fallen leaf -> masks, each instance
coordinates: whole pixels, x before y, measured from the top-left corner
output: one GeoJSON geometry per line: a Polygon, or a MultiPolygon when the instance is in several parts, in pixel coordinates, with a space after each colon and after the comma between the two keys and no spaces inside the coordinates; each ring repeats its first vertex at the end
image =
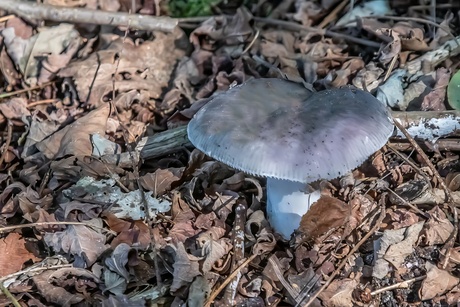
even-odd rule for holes
{"type": "Polygon", "coordinates": [[[348,204],[330,196],[322,195],[318,201],[314,203],[304,216],[302,216],[298,230],[309,238],[316,238],[332,229],[342,227],[349,220],[351,213],[351,208],[348,204]]]}
{"type": "MultiPolygon", "coordinates": [[[[68,225],[65,230],[53,233],[45,233],[44,238],[45,243],[57,252],[61,252],[72,255],[76,258],[75,262],[82,264],[86,264],[89,268],[108,247],[105,243],[106,241],[106,236],[86,226],[80,225],[68,225]]],[[[100,221],[95,224],[102,228],[102,224],[100,221]]]]}
{"type": "Polygon", "coordinates": [[[49,137],[36,144],[37,148],[50,160],[64,157],[65,155],[84,156],[91,156],[93,150],[91,140],[91,135],[98,133],[101,135],[105,135],[106,123],[111,110],[109,102],[100,108],[95,110],[80,118],[71,124],[56,132],[49,137]]]}
{"type": "Polygon", "coordinates": [[[421,300],[428,300],[445,293],[451,289],[459,283],[459,279],[453,276],[446,271],[438,268],[436,265],[429,262],[425,262],[425,267],[427,271],[426,277],[423,281],[419,293],[421,300]]]}
{"type": "Polygon", "coordinates": [[[0,239],[0,249],[3,253],[0,253],[0,276],[4,277],[4,276],[20,271],[23,267],[26,262],[31,260],[33,262],[37,262],[41,261],[30,252],[26,249],[25,244],[25,239],[19,234],[14,232],[9,234],[4,238],[0,239]]]}
{"type": "Polygon", "coordinates": [[[423,229],[421,233],[421,242],[425,245],[429,246],[437,244],[444,244],[449,238],[454,230],[454,227],[447,217],[443,210],[439,206],[435,206],[432,210],[429,211],[430,218],[426,222],[423,229]]]}

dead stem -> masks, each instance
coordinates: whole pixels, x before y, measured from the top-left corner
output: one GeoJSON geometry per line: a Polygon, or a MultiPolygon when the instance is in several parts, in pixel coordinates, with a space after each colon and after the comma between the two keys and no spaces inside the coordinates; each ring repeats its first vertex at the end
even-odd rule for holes
{"type": "Polygon", "coordinates": [[[64,268],[71,268],[74,266],[71,264],[64,264],[60,265],[51,266],[41,267],[36,267],[29,269],[22,270],[2,277],[0,277],[0,283],[2,283],[2,285],[4,281],[17,276],[31,272],[38,272],[42,271],[59,269],[64,268]]]}
{"type": "MultiPolygon", "coordinates": [[[[33,91],[31,90],[41,89],[49,85],[50,85],[54,84],[54,80],[53,82],[49,82],[39,85],[25,89],[19,90],[12,92],[11,92],[0,94],[0,100],[13,96],[26,92],[33,91]]],[[[0,2],[0,6],[1,8],[1,3],[3,2],[0,2]]]]}
{"type": "Polygon", "coordinates": [[[392,290],[396,289],[407,288],[413,283],[424,279],[426,278],[426,274],[422,276],[416,277],[412,279],[404,281],[399,282],[395,284],[384,287],[371,292],[371,295],[374,296],[381,293],[392,290]]]}
{"type": "Polygon", "coordinates": [[[41,100],[29,103],[27,106],[28,109],[34,107],[38,105],[52,103],[54,103],[58,101],[58,99],[47,99],[45,100],[41,100]]]}
{"type": "Polygon", "coordinates": [[[17,300],[11,293],[8,289],[8,288],[4,286],[3,282],[0,282],[0,290],[10,301],[13,306],[17,307],[21,307],[21,305],[17,300]]]}
{"type": "Polygon", "coordinates": [[[217,289],[212,292],[210,296],[205,303],[204,307],[210,307],[211,304],[219,294],[233,279],[236,275],[238,275],[241,270],[245,267],[256,257],[257,257],[257,254],[253,254],[247,259],[237,268],[236,267],[235,271],[230,274],[226,279],[217,289]]]}
{"type": "Polygon", "coordinates": [[[380,48],[381,44],[376,42],[371,41],[366,39],[359,38],[344,34],[335,32],[328,30],[320,29],[313,27],[304,26],[297,23],[287,21],[268,18],[256,17],[252,18],[257,22],[273,25],[280,26],[284,28],[289,29],[296,31],[306,31],[313,32],[330,37],[343,39],[347,41],[356,43],[362,45],[375,48],[380,48]]]}
{"type": "Polygon", "coordinates": [[[451,250],[454,246],[455,242],[457,238],[458,226],[458,214],[454,200],[454,199],[450,191],[445,182],[436,169],[428,157],[412,137],[402,125],[396,120],[393,121],[395,125],[405,136],[411,144],[420,155],[438,181],[441,187],[444,191],[446,196],[448,205],[453,214],[453,224],[454,228],[451,235],[448,240],[443,247],[445,258],[443,259],[441,267],[444,269],[446,268],[450,257],[451,250]]]}
{"type": "Polygon", "coordinates": [[[349,0],[344,0],[332,10],[321,22],[317,27],[321,29],[325,28],[326,26],[337,18],[338,13],[342,11],[346,6],[348,4],[349,0]]]}
{"type": "Polygon", "coordinates": [[[147,15],[135,14],[131,14],[124,12],[112,12],[99,10],[95,10],[83,8],[71,8],[23,1],[7,0],[2,0],[0,3],[0,9],[4,10],[26,19],[44,20],[73,23],[85,23],[102,25],[121,26],[127,27],[129,25],[130,28],[139,30],[156,31],[172,32],[177,25],[178,21],[169,17],[155,17],[147,15]]]}
{"type": "MultiPolygon", "coordinates": [[[[235,215],[234,226],[232,232],[233,253],[233,257],[231,267],[231,271],[236,270],[238,266],[244,258],[245,240],[245,226],[246,222],[247,206],[242,203],[237,203],[235,210],[235,215]]],[[[225,306],[234,306],[235,304],[234,300],[238,290],[237,286],[241,278],[242,274],[237,274],[230,283],[226,287],[222,301],[225,306]]]]}
{"type": "Polygon", "coordinates": [[[370,238],[379,227],[385,216],[386,211],[383,202],[382,202],[380,215],[373,228],[353,247],[345,258],[344,258],[336,269],[325,283],[315,294],[310,297],[310,300],[303,306],[307,307],[311,305],[321,292],[323,292],[331,283],[341,270],[346,264],[351,256],[362,246],[368,238],[370,238]]]}
{"type": "Polygon", "coordinates": [[[2,154],[0,158],[0,166],[2,166],[2,165],[5,160],[12,138],[12,129],[13,125],[11,121],[9,119],[7,122],[7,137],[2,154]]]}
{"type": "Polygon", "coordinates": [[[100,227],[90,224],[91,223],[78,222],[62,221],[64,222],[57,221],[53,221],[55,222],[40,222],[32,223],[17,225],[2,227],[0,227],[0,234],[18,229],[27,228],[46,226],[61,225],[79,225],[84,226],[107,233],[109,233],[116,236],[116,232],[100,227]]]}

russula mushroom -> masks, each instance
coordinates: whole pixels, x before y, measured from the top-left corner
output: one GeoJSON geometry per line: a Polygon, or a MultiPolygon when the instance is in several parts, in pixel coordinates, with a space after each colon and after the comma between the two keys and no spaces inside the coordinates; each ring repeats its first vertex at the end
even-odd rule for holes
{"type": "Polygon", "coordinates": [[[369,93],[356,89],[349,88],[331,89],[313,93],[299,84],[279,79],[252,79],[242,84],[216,95],[203,107],[197,112],[187,127],[188,137],[194,146],[209,156],[234,168],[256,176],[267,177],[267,215],[272,228],[286,239],[298,228],[301,218],[320,197],[319,191],[307,193],[306,184],[322,179],[333,179],[341,176],[360,165],[373,153],[384,145],[393,131],[393,125],[385,106],[369,93]]]}

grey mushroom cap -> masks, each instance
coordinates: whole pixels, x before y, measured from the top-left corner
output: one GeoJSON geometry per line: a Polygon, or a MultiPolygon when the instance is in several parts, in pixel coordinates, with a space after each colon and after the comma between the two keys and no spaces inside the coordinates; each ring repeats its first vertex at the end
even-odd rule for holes
{"type": "Polygon", "coordinates": [[[331,179],[339,177],[360,165],[373,153],[384,145],[393,131],[393,124],[385,106],[371,94],[357,89],[349,88],[332,89],[313,93],[299,84],[280,79],[253,79],[217,95],[198,111],[188,125],[188,137],[194,146],[209,156],[232,167],[254,175],[307,183],[321,179],[331,179]]]}

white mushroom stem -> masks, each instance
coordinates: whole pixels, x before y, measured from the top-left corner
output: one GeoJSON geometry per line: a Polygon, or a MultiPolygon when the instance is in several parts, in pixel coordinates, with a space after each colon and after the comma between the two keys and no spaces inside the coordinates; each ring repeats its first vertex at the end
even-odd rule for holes
{"type": "Polygon", "coordinates": [[[290,181],[271,178],[267,178],[267,214],[268,220],[273,229],[285,239],[288,240],[293,232],[299,227],[302,216],[309,210],[310,206],[320,198],[320,191],[318,190],[311,193],[306,193],[306,184],[304,183],[290,181]]]}

